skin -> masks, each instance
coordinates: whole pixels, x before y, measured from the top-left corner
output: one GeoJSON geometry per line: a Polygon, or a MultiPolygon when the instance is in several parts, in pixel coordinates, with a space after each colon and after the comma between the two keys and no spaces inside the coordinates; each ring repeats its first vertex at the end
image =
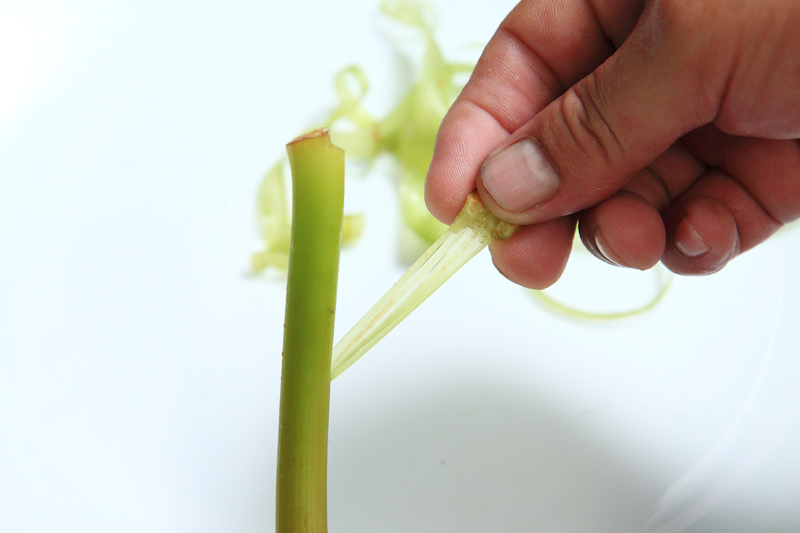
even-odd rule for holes
{"type": "Polygon", "coordinates": [[[489,209],[503,219],[526,226],[512,238],[491,245],[494,264],[510,280],[531,288],[545,288],[558,280],[567,262],[576,223],[584,243],[597,257],[616,265],[646,270],[660,261],[675,273],[691,275],[716,273],[736,256],[764,241],[784,224],[800,217],[800,30],[800,1],[790,0],[523,0],[505,19],[483,53],[473,75],[441,125],[426,184],[426,199],[431,212],[446,223],[452,222],[469,193],[476,188],[489,209]],[[558,183],[543,201],[507,209],[494,199],[508,193],[481,173],[486,158],[523,139],[532,140],[552,166],[558,183]]]}

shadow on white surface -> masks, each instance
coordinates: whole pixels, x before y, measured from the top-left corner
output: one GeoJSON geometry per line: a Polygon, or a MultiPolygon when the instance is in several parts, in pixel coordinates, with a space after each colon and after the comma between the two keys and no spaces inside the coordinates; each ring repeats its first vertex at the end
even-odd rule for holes
{"type": "Polygon", "coordinates": [[[475,383],[453,390],[441,390],[386,409],[384,414],[347,423],[347,429],[331,427],[330,501],[332,530],[347,531],[421,532],[536,531],[641,531],[659,494],[659,484],[647,482],[625,458],[599,444],[548,409],[548,400],[537,401],[531,393],[483,383],[475,383]]]}

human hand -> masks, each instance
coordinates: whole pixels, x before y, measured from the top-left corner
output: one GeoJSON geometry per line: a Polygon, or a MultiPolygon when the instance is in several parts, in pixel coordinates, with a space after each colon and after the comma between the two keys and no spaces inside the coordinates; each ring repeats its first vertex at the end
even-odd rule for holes
{"type": "Polygon", "coordinates": [[[471,78],[441,125],[426,185],[426,200],[434,216],[451,223],[470,192],[476,188],[487,207],[503,220],[525,225],[513,238],[491,244],[493,262],[506,277],[530,288],[545,288],[560,278],[567,261],[577,220],[584,245],[598,257],[613,264],[646,270],[660,261],[679,274],[708,274],[720,270],[734,257],[765,240],[783,224],[800,217],[800,2],[791,0],[522,0],[503,22],[480,59],[471,78]]]}

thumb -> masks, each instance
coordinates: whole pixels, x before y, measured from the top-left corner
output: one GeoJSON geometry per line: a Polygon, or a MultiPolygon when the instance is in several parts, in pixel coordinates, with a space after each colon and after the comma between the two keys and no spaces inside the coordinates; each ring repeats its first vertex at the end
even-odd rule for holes
{"type": "Polygon", "coordinates": [[[713,120],[724,90],[726,76],[722,60],[709,67],[694,50],[702,51],[707,44],[689,32],[674,31],[674,26],[665,26],[663,17],[644,14],[639,25],[616,53],[585,78],[570,88],[513,134],[484,160],[477,185],[483,201],[499,217],[518,224],[532,224],[573,213],[598,203],[614,194],[684,134],[713,120]]]}

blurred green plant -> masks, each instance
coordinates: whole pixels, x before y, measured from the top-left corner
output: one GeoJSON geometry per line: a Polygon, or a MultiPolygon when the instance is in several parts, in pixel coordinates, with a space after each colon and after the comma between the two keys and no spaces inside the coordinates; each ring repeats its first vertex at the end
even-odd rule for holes
{"type": "MultiPolygon", "coordinates": [[[[424,46],[423,56],[413,86],[384,118],[378,119],[365,108],[363,101],[369,87],[368,77],[360,67],[353,65],[344,68],[335,76],[334,83],[338,104],[321,126],[328,129],[334,143],[344,149],[348,160],[369,164],[382,154],[389,154],[398,162],[400,170],[398,195],[404,222],[417,235],[427,243],[432,243],[445,231],[446,226],[433,217],[427,209],[424,199],[424,185],[440,122],[463,86],[458,80],[472,71],[474,65],[446,61],[435,39],[436,15],[429,4],[407,0],[392,0],[381,3],[380,12],[390,20],[415,30],[424,46]]],[[[251,256],[251,267],[254,272],[261,272],[270,267],[287,270],[290,220],[285,183],[285,160],[281,159],[267,171],[259,188],[257,201],[258,225],[265,244],[264,250],[251,256]]],[[[364,226],[363,215],[346,215],[344,222],[342,240],[345,246],[357,239],[364,226]]]]}

